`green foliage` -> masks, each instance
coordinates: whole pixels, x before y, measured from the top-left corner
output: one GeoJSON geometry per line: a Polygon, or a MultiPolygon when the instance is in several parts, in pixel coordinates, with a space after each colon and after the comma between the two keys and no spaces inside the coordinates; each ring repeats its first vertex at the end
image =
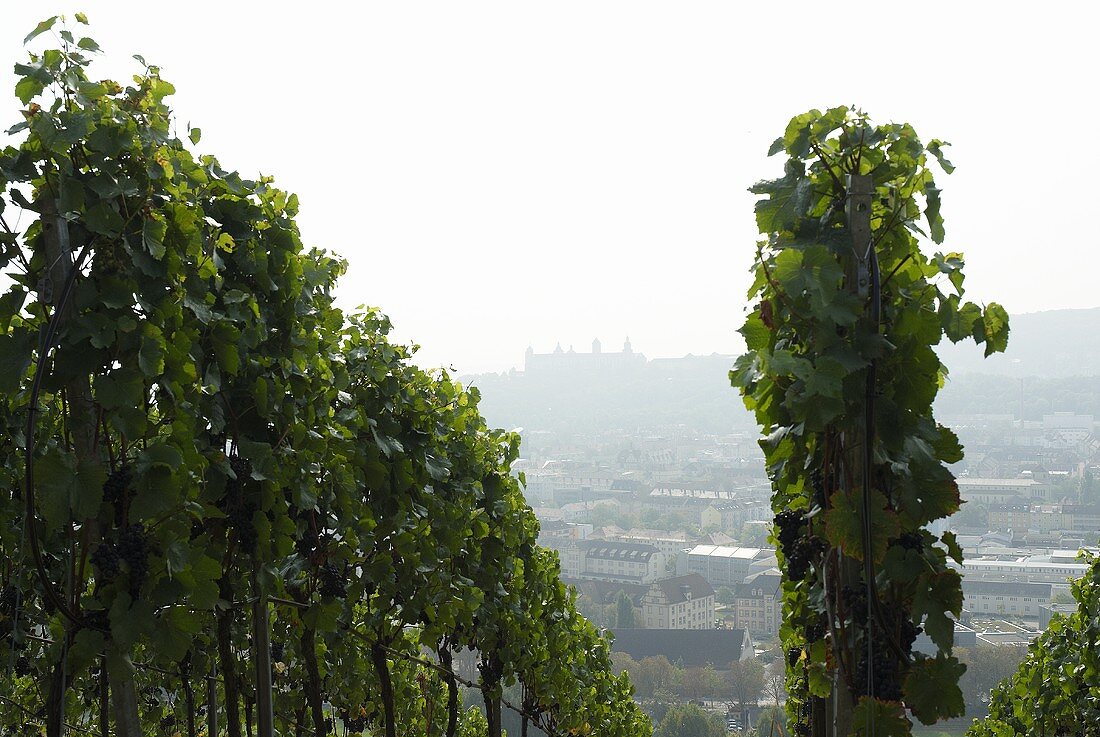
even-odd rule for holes
{"type": "Polygon", "coordinates": [[[976,721],[967,733],[968,737],[1014,737],[1026,735],[1100,735],[1100,587],[1100,558],[1088,557],[1090,567],[1085,575],[1071,584],[1071,590],[1077,603],[1077,611],[1067,616],[1055,615],[1046,631],[1033,641],[1015,673],[995,687],[990,694],[989,717],[976,721]]]}
{"type": "Polygon", "coordinates": [[[736,599],[736,595],[734,591],[728,587],[722,586],[716,590],[716,602],[723,605],[731,605],[735,603],[736,599]]]}
{"type": "MultiPolygon", "coordinates": [[[[499,736],[500,718],[462,711],[450,662],[454,652],[477,652],[481,689],[498,714],[503,687],[520,683],[529,719],[549,734],[642,735],[649,730],[626,678],[611,671],[608,640],[577,612],[574,595],[559,581],[556,555],[536,547],[537,523],[510,468],[518,456],[518,436],[489,428],[478,411],[478,392],[411,364],[412,350],[389,340],[390,322],[374,309],[347,316],[332,303],[343,261],[303,245],[295,219],[299,202],[268,178],[246,179],[192,149],[201,139],[197,127],[181,140],[165,100],[175,89],[143,60],[131,86],[89,76],[97,44],[63,29],[60,48],[33,54],[16,68],[23,116],[11,130],[19,143],[0,151],[0,266],[12,285],[0,299],[0,549],[10,564],[0,572],[0,643],[18,666],[0,668],[0,723],[22,725],[27,714],[88,716],[99,713],[106,660],[118,735],[174,733],[196,717],[207,674],[218,672],[217,700],[233,737],[256,705],[253,600],[269,600],[276,733],[325,733],[325,701],[352,733],[440,735],[456,719],[459,734],[499,736]],[[32,470],[36,481],[25,498],[24,480],[32,470]],[[33,441],[32,469],[24,461],[28,440],[33,441]]],[[[56,31],[63,17],[42,23],[27,39],[56,31]]]]}
{"type": "Polygon", "coordinates": [[[728,674],[726,678],[725,699],[730,702],[736,704],[740,711],[755,705],[764,689],[765,681],[765,666],[754,657],[746,660],[736,661],[728,664],[728,674]]]}
{"type": "Polygon", "coordinates": [[[748,349],[729,374],[761,427],[777,522],[775,535],[783,568],[784,624],[780,633],[788,658],[789,715],[804,726],[809,718],[811,695],[828,696],[835,686],[855,728],[860,719],[874,717],[892,734],[908,734],[909,722],[899,702],[925,724],[963,712],[957,681],[964,667],[952,656],[952,617],[961,613],[960,577],[946,565],[950,544],[929,534],[924,527],[959,510],[959,491],[946,465],[962,459],[962,449],[952,432],[936,423],[930,408],[947,374],[934,349],[945,336],[954,343],[968,338],[985,345],[987,354],[1004,349],[1008,336],[1007,315],[999,305],[980,306],[963,300],[963,257],[957,253],[924,254],[921,238],[942,244],[945,236],[940,196],[931,163],[950,173],[940,140],[924,145],[908,124],[874,124],[861,112],[842,107],[795,116],[769,153],[787,155],[783,177],[755,185],[757,225],[765,238],[758,244],[749,299],[756,303],[740,330],[748,349]],[[866,253],[855,249],[849,202],[849,176],[870,178],[870,241],[866,253]],[[925,628],[940,650],[932,659],[910,651],[919,626],[925,628]],[[869,475],[863,468],[867,435],[871,443],[869,475]],[[873,644],[876,659],[867,663],[867,644],[873,644]],[[869,693],[866,672],[876,673],[869,693]],[[876,280],[882,296],[875,304],[876,280]]]}
{"type": "Polygon", "coordinates": [[[785,711],[781,706],[775,705],[762,708],[756,718],[756,722],[750,734],[754,737],[785,737],[790,733],[787,729],[787,716],[785,711]]]}
{"type": "Polygon", "coordinates": [[[705,710],[698,706],[691,704],[679,704],[669,708],[665,715],[653,730],[654,737],[726,737],[726,727],[721,716],[705,710]]]}
{"type": "Polygon", "coordinates": [[[621,628],[633,628],[636,626],[635,619],[635,611],[631,599],[624,591],[620,591],[616,599],[616,619],[615,626],[621,628]]]}
{"type": "Polygon", "coordinates": [[[981,646],[957,651],[958,658],[967,666],[966,672],[960,680],[960,684],[966,705],[968,715],[986,715],[991,691],[1002,681],[1010,677],[1016,672],[1027,653],[1027,646],[998,645],[996,646],[981,646]]]}

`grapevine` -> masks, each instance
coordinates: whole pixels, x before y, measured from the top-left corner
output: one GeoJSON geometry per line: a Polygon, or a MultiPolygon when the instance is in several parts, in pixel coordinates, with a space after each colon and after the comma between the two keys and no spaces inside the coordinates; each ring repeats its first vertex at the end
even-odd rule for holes
{"type": "Polygon", "coordinates": [[[908,124],[876,124],[860,111],[842,107],[795,116],[769,153],[786,155],[784,177],[756,185],[756,218],[763,240],[758,244],[749,298],[755,305],[740,330],[748,348],[729,375],[763,430],[762,446],[773,488],[774,534],[783,573],[784,622],[780,634],[787,654],[788,710],[795,734],[821,734],[834,723],[838,734],[909,734],[911,716],[926,724],[962,713],[962,698],[957,683],[963,667],[952,654],[953,618],[961,613],[960,575],[946,561],[962,558],[951,532],[935,538],[925,526],[958,510],[959,490],[946,465],[960,460],[963,452],[953,432],[934,421],[931,405],[947,373],[933,349],[944,338],[985,343],[987,355],[1007,346],[1008,318],[995,302],[983,307],[963,300],[963,257],[957,253],[924,254],[922,241],[944,241],[941,199],[932,166],[951,172],[942,141],[922,142],[908,124]],[[938,651],[931,658],[911,649],[920,631],[926,632],[938,651]]]}
{"type": "Polygon", "coordinates": [[[500,708],[514,708],[552,737],[583,733],[635,737],[649,730],[625,677],[612,672],[608,640],[577,612],[573,595],[560,581],[557,557],[536,547],[538,525],[511,470],[520,450],[518,436],[487,427],[476,394],[443,372],[419,369],[411,349],[392,341],[390,321],[375,308],[345,314],[331,297],[347,264],[303,243],[296,221],[299,201],[268,176],[247,179],[198,149],[202,131],[176,122],[166,101],[175,90],[156,67],[137,57],[133,83],[121,84],[93,73],[100,46],[81,32],[88,19],[77,13],[74,26],[59,16],[45,20],[27,42],[52,41],[15,67],[22,114],[10,131],[16,143],[0,152],[0,352],[0,489],[0,554],[14,564],[3,570],[0,617],[12,658],[0,673],[0,724],[57,737],[73,720],[119,736],[200,732],[201,720],[218,714],[224,735],[330,734],[336,712],[353,732],[472,736],[477,721],[465,717],[451,656],[476,647],[491,665],[472,685],[486,695],[493,737],[500,737],[500,708]],[[530,696],[520,705],[507,703],[502,689],[517,681],[530,696]]]}

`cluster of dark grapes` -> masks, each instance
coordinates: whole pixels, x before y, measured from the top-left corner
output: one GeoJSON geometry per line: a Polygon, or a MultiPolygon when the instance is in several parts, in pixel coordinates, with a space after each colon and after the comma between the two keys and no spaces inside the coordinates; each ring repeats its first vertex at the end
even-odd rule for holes
{"type": "MultiPolygon", "coordinates": [[[[791,734],[800,737],[810,737],[811,734],[810,721],[811,710],[809,698],[802,698],[796,710],[794,723],[790,727],[791,734]]],[[[804,690],[807,686],[803,680],[800,690],[804,690]]]]}
{"type": "Polygon", "coordinates": [[[93,550],[90,557],[92,564],[104,583],[108,583],[118,575],[120,567],[120,556],[113,542],[104,541],[93,550]]]}
{"type": "Polygon", "coordinates": [[[103,500],[110,503],[115,504],[122,502],[128,498],[131,492],[132,484],[132,469],[127,465],[122,465],[108,475],[103,486],[103,500]]]}
{"type": "Polygon", "coordinates": [[[367,723],[366,717],[361,715],[360,716],[352,717],[349,711],[340,711],[340,718],[348,732],[357,734],[362,732],[366,729],[367,723]]]}
{"type": "Polygon", "coordinates": [[[865,588],[861,586],[846,586],[841,589],[841,599],[847,612],[854,623],[860,626],[866,626],[868,619],[868,602],[865,588]]]}
{"type": "Polygon", "coordinates": [[[826,505],[826,492],[823,475],[820,468],[815,468],[810,475],[810,479],[814,503],[824,509],[826,505]]]}
{"type": "Polygon", "coordinates": [[[16,660],[14,666],[15,675],[19,677],[30,675],[31,671],[31,664],[29,658],[25,656],[19,656],[16,660]]]}
{"type": "Polygon", "coordinates": [[[799,581],[804,580],[808,573],[810,564],[817,559],[828,548],[823,540],[816,536],[798,538],[786,559],[788,564],[787,571],[788,575],[792,580],[799,581]]]}
{"type": "Polygon", "coordinates": [[[103,485],[103,500],[112,505],[115,511],[116,524],[121,526],[124,520],[126,509],[133,494],[133,479],[132,470],[129,465],[124,464],[109,474],[103,485]]]}
{"type": "Polygon", "coordinates": [[[793,548],[797,540],[801,537],[804,518],[801,512],[787,509],[778,513],[773,520],[777,530],[776,535],[783,553],[785,557],[789,557],[789,553],[793,548]]]}
{"type": "Polygon", "coordinates": [[[868,693],[868,662],[865,648],[861,648],[860,657],[856,671],[856,691],[858,696],[871,696],[881,700],[900,701],[902,696],[899,673],[899,664],[888,644],[876,630],[873,640],[873,653],[871,679],[871,693],[868,693]]]}
{"type": "Polygon", "coordinates": [[[238,491],[246,478],[250,477],[252,473],[252,468],[251,463],[247,459],[236,456],[229,457],[229,464],[234,477],[229,479],[227,486],[232,490],[235,486],[238,491]]]}
{"type": "MultiPolygon", "coordinates": [[[[879,607],[879,615],[874,620],[881,626],[873,627],[865,636],[872,636],[873,657],[870,663],[871,686],[868,694],[868,661],[865,647],[861,647],[856,672],[856,688],[858,696],[869,695],[882,700],[898,701],[902,698],[901,688],[903,663],[897,657],[899,648],[907,657],[911,652],[913,644],[922,629],[912,621],[910,613],[903,608],[884,602],[879,607]],[[894,632],[898,635],[897,641],[888,640],[894,632]]],[[[867,616],[866,596],[862,590],[846,588],[842,591],[854,619],[866,624],[867,616]]]]}
{"type": "Polygon", "coordinates": [[[150,546],[143,524],[138,523],[123,529],[119,536],[116,547],[119,558],[127,564],[129,575],[129,586],[131,595],[136,598],[148,575],[150,546]]]}
{"type": "Polygon", "coordinates": [[[272,662],[283,662],[285,655],[285,647],[283,643],[279,642],[273,642],[270,646],[270,656],[272,662]]]}
{"type": "Polygon", "coordinates": [[[913,644],[918,635],[923,631],[921,627],[913,623],[911,619],[907,616],[902,619],[900,627],[899,639],[902,650],[907,653],[911,652],[913,644]]]}
{"type": "Polygon", "coordinates": [[[791,648],[787,650],[787,659],[788,667],[793,668],[795,667],[799,660],[803,651],[799,648],[791,648]]]}
{"type": "Polygon", "coordinates": [[[806,640],[809,644],[823,639],[825,635],[825,628],[819,623],[814,623],[806,626],[806,640]]]}
{"type": "Polygon", "coordinates": [[[108,612],[105,610],[91,610],[84,613],[82,617],[82,624],[85,628],[107,632],[110,628],[108,612]]]}
{"type": "Polygon", "coordinates": [[[12,617],[18,604],[19,597],[17,588],[13,585],[9,584],[0,589],[0,614],[12,617]]]}
{"type": "Polygon", "coordinates": [[[234,477],[227,479],[227,522],[243,551],[250,553],[255,550],[258,538],[253,521],[253,517],[258,508],[253,499],[245,499],[243,481],[252,475],[252,467],[249,461],[234,455],[228,460],[234,477]]]}
{"type": "Polygon", "coordinates": [[[319,537],[314,526],[307,518],[304,531],[295,543],[296,550],[301,556],[306,558],[310,557],[317,548],[319,541],[319,537]]]}
{"type": "Polygon", "coordinates": [[[824,541],[817,537],[804,535],[805,519],[801,512],[788,509],[777,514],[774,519],[776,534],[785,561],[787,574],[790,579],[796,581],[804,580],[809,571],[810,564],[827,548],[824,541]]]}
{"type": "Polygon", "coordinates": [[[903,549],[921,552],[924,546],[924,540],[923,535],[919,532],[906,532],[899,537],[897,542],[903,549]]]}
{"type": "Polygon", "coordinates": [[[344,598],[346,595],[346,578],[343,571],[337,569],[335,565],[330,562],[323,565],[320,569],[318,575],[321,584],[320,589],[320,593],[322,597],[344,598]]]}
{"type": "Polygon", "coordinates": [[[258,540],[253,518],[256,508],[253,504],[238,503],[231,506],[227,516],[227,523],[233,531],[242,551],[250,553],[254,551],[258,540]]]}

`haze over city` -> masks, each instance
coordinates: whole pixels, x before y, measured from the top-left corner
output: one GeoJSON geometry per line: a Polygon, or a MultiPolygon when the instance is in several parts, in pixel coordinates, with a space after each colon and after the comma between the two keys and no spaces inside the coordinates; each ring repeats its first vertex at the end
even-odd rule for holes
{"type": "Polygon", "coordinates": [[[0,134],[0,561],[0,733],[215,737],[564,737],[1013,737],[1094,733],[1100,701],[1100,309],[1095,205],[1096,9],[1057,1],[1035,9],[942,2],[872,5],[613,2],[233,3],[148,4],[92,0],[77,8],[8,3],[0,11],[0,40],[13,71],[0,134]]]}
{"type": "MultiPolygon", "coordinates": [[[[884,4],[863,15],[811,4],[569,2],[543,6],[502,2],[346,5],[194,2],[171,14],[143,3],[88,0],[75,9],[51,4],[6,4],[0,12],[0,43],[17,50],[27,30],[49,12],[86,11],[108,56],[97,64],[101,75],[126,78],[138,69],[128,55],[141,52],[179,89],[172,103],[179,120],[203,128],[200,146],[247,175],[262,171],[301,197],[301,227],[307,244],[336,251],[350,262],[338,296],[342,305],[377,304],[395,320],[398,338],[421,344],[420,363],[453,366],[464,373],[521,367],[524,348],[585,347],[596,336],[616,346],[627,335],[650,357],[739,352],[738,336],[756,233],[750,184],[778,173],[781,162],[765,153],[791,116],[809,109],[855,103],[878,120],[908,120],[925,139],[944,138],[957,173],[941,177],[949,249],[966,253],[971,298],[1002,303],[1012,313],[1097,306],[1098,236],[1086,223],[1100,154],[1081,133],[1100,111],[1088,77],[1096,67],[1096,8],[1071,2],[1036,6],[945,3],[884,4]]],[[[18,119],[14,99],[6,96],[0,108],[7,120],[18,119]]]]}

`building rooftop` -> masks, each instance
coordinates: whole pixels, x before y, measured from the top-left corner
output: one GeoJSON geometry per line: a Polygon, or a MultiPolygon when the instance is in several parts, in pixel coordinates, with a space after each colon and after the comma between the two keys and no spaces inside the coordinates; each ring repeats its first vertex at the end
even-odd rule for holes
{"type": "Polygon", "coordinates": [[[738,492],[730,491],[660,487],[650,490],[650,498],[666,498],[679,499],[720,500],[732,501],[738,499],[738,492]]]}
{"type": "Polygon", "coordinates": [[[1088,564],[1078,562],[1052,562],[1044,556],[1033,556],[1024,558],[1002,559],[970,558],[964,560],[962,567],[964,571],[990,571],[994,572],[1001,571],[1034,572],[1062,572],[1062,569],[1066,569],[1071,573],[1078,573],[1082,575],[1088,570],[1088,564]]]}
{"type": "Polygon", "coordinates": [[[1049,598],[1051,594],[1052,583],[1028,583],[1016,582],[982,581],[963,578],[962,587],[965,594],[976,595],[1011,596],[1020,596],[1042,598],[1049,598]]]}
{"type": "Polygon", "coordinates": [[[609,542],[601,540],[589,540],[581,543],[587,557],[634,562],[647,562],[654,554],[658,554],[659,550],[654,546],[650,544],[623,542],[609,542]]]}
{"type": "Polygon", "coordinates": [[[696,555],[727,558],[732,558],[748,560],[754,560],[762,556],[761,554],[772,554],[775,552],[769,549],[746,547],[737,547],[714,545],[696,545],[688,551],[688,555],[696,555]]]}
{"type": "Polygon", "coordinates": [[[690,600],[703,598],[715,595],[715,590],[702,576],[696,573],[662,579],[654,582],[650,589],[659,589],[669,603],[676,604],[690,600]]]}
{"type": "Polygon", "coordinates": [[[962,477],[955,479],[960,487],[996,486],[1025,488],[1038,485],[1043,485],[1041,482],[1032,478],[987,478],[962,477]]]}
{"type": "Polygon", "coordinates": [[[754,591],[762,590],[763,596],[777,599],[782,597],[781,584],[781,574],[778,568],[769,568],[769,569],[750,575],[740,584],[734,587],[736,596],[743,598],[755,598],[754,591]]]}
{"type": "Polygon", "coordinates": [[[1087,552],[1094,555],[1100,552],[1100,549],[1093,547],[1084,547],[1080,549],[1054,549],[1050,551],[1050,558],[1052,562],[1078,562],[1077,559],[1082,552],[1087,552]]]}

